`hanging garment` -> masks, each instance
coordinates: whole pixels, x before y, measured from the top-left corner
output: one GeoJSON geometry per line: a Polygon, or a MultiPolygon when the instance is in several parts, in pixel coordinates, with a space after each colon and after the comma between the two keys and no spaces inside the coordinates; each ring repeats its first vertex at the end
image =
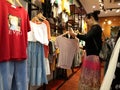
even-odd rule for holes
{"type": "Polygon", "coordinates": [[[10,60],[18,61],[23,60],[27,58],[26,52],[27,42],[27,32],[30,30],[29,19],[27,11],[22,7],[15,7],[6,1],[2,0],[0,3],[1,4],[3,4],[0,7],[0,13],[1,11],[0,16],[1,14],[0,21],[1,21],[0,26],[0,35],[1,33],[0,38],[1,38],[0,41],[0,62],[5,61],[12,61],[10,60]],[[4,12],[1,12],[2,11],[4,12]]]}
{"type": "MultiPolygon", "coordinates": [[[[50,28],[50,24],[46,19],[42,22],[45,23],[47,27],[47,31],[48,41],[51,40],[51,32],[50,28]]],[[[44,49],[45,57],[48,58],[49,50],[49,49],[48,45],[44,45],[44,49]]]]}
{"type": "Polygon", "coordinates": [[[45,84],[43,83],[47,84],[48,83],[47,79],[47,75],[45,75],[49,73],[49,70],[47,73],[47,71],[49,67],[47,61],[45,60],[44,49],[44,45],[48,45],[48,37],[46,24],[42,22],[41,24],[37,24],[30,21],[31,30],[32,31],[28,32],[28,42],[29,40],[28,47],[28,51],[27,49],[28,53],[28,73],[29,81],[30,85],[34,85],[33,86],[35,85],[39,86],[45,84]],[[47,67],[48,67],[47,69],[46,67],[47,67]]]}
{"type": "Polygon", "coordinates": [[[120,88],[119,84],[120,86],[120,75],[119,77],[120,73],[120,53],[119,51],[118,61],[116,67],[115,73],[114,74],[114,78],[111,85],[111,90],[119,90],[120,88]]]}
{"type": "Polygon", "coordinates": [[[77,54],[78,47],[79,49],[78,40],[76,39],[70,39],[63,36],[58,36],[56,39],[56,47],[60,49],[60,53],[58,59],[57,67],[59,67],[65,69],[71,69],[71,68],[73,61],[73,59],[76,52],[77,54]]]}
{"type": "Polygon", "coordinates": [[[8,11],[7,7],[6,2],[5,0],[0,0],[0,61],[3,60],[8,60],[10,57],[10,53],[8,52],[10,52],[9,47],[8,34],[9,36],[8,31],[8,20],[7,22],[8,18],[7,19],[8,15],[8,11]],[[4,19],[3,17],[4,15],[4,19]]]}
{"type": "Polygon", "coordinates": [[[37,41],[41,43],[41,44],[48,45],[49,41],[48,43],[48,40],[47,27],[45,23],[38,24],[34,23],[31,21],[30,22],[31,30],[32,31],[28,32],[28,41],[32,41],[32,39],[35,43],[37,41]]]}
{"type": "Polygon", "coordinates": [[[89,56],[85,56],[83,60],[83,63],[81,69],[81,73],[79,83],[78,85],[79,89],[77,90],[99,90],[100,86],[100,69],[101,71],[99,57],[95,55],[87,55],[89,56]]]}
{"type": "MultiPolygon", "coordinates": [[[[119,57],[120,49],[120,38],[119,38],[115,46],[111,55],[109,63],[108,68],[106,72],[105,76],[101,85],[100,90],[110,90],[112,82],[114,78],[116,68],[119,63],[117,64],[119,58],[117,57],[119,57]]],[[[119,88],[117,85],[116,87],[116,90],[120,90],[118,89],[117,88],[119,88]]]]}
{"type": "Polygon", "coordinates": [[[7,0],[0,0],[0,35],[0,90],[28,90],[27,73],[27,66],[26,62],[28,61],[24,60],[27,58],[26,47],[27,49],[27,33],[30,29],[29,23],[29,19],[27,11],[22,7],[13,6],[13,5],[7,2],[7,0]]]}
{"type": "Polygon", "coordinates": [[[45,58],[45,63],[46,75],[50,75],[50,67],[48,58],[45,58]]]}
{"type": "Polygon", "coordinates": [[[75,67],[80,66],[81,62],[82,54],[81,55],[82,51],[79,49],[77,53],[75,54],[73,63],[73,67],[75,67]]]}
{"type": "Polygon", "coordinates": [[[55,50],[56,52],[55,47],[55,41],[51,40],[49,42],[49,53],[48,58],[50,65],[51,72],[52,71],[54,71],[56,66],[54,65],[56,64],[55,61],[56,57],[55,50]]]}
{"type": "Polygon", "coordinates": [[[45,84],[43,83],[47,84],[48,83],[46,74],[45,61],[44,52],[43,45],[41,43],[37,42],[33,42],[29,41],[28,48],[27,52],[28,50],[28,61],[27,59],[28,63],[27,61],[28,65],[28,74],[29,84],[31,85],[35,85],[39,86],[45,84]]]}
{"type": "Polygon", "coordinates": [[[27,62],[25,59],[24,61],[12,62],[11,61],[5,62],[0,63],[0,90],[28,90],[28,84],[27,69],[27,62]]]}

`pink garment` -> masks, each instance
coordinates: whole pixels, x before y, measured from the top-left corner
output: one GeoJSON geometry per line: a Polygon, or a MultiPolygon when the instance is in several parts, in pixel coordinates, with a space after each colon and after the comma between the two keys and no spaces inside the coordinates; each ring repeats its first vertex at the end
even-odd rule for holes
{"type": "Polygon", "coordinates": [[[100,65],[100,61],[98,56],[94,55],[88,55],[90,56],[86,56],[83,60],[83,63],[81,69],[81,73],[80,77],[79,82],[78,90],[99,90],[100,86],[100,74],[101,76],[100,69],[101,71],[100,65]]]}
{"type": "Polygon", "coordinates": [[[56,47],[60,49],[60,52],[58,60],[58,65],[57,66],[61,68],[67,69],[71,69],[72,64],[74,56],[77,52],[79,47],[79,45],[78,40],[74,39],[70,39],[62,36],[58,36],[56,39],[56,47]]]}

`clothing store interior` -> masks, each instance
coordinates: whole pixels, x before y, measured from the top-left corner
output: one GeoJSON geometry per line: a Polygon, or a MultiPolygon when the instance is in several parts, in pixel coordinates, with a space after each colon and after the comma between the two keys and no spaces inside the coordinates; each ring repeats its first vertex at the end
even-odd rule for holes
{"type": "Polygon", "coordinates": [[[120,0],[0,0],[0,90],[120,90],[120,0]],[[103,52],[102,53],[103,57],[95,53],[97,49],[98,48],[96,44],[100,44],[101,39],[101,48],[99,53],[103,52]],[[91,23],[97,18],[94,18],[94,11],[100,11],[97,20],[99,21],[96,23],[91,23]],[[93,24],[88,24],[88,22],[93,24]],[[101,37],[99,41],[99,36],[101,37]]]}

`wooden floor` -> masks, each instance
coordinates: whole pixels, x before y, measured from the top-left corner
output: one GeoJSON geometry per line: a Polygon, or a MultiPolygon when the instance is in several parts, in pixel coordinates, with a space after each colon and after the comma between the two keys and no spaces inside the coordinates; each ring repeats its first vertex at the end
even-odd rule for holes
{"type": "MultiPolygon", "coordinates": [[[[51,80],[48,84],[48,85],[40,87],[35,89],[30,89],[33,90],[78,90],[78,84],[79,80],[78,82],[81,70],[81,68],[80,67],[76,68],[75,68],[73,73],[70,69],[70,71],[67,71],[67,77],[69,78],[65,79],[59,79],[51,80]]],[[[102,82],[104,74],[104,62],[102,62],[101,65],[101,82],[102,82]]]]}

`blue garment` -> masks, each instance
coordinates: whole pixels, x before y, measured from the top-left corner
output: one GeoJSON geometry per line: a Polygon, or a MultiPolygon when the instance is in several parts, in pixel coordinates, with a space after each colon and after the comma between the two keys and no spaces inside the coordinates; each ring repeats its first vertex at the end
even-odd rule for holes
{"type": "Polygon", "coordinates": [[[44,50],[43,45],[38,42],[29,42],[28,47],[28,61],[27,59],[28,63],[27,61],[28,65],[28,72],[29,84],[32,85],[39,85],[37,86],[42,85],[44,84],[42,83],[48,84],[46,73],[45,67],[45,63],[44,50]]]}
{"type": "Polygon", "coordinates": [[[28,86],[27,73],[27,64],[26,60],[22,61],[19,61],[15,62],[17,61],[13,62],[15,61],[10,62],[12,61],[8,62],[1,62],[0,65],[0,90],[28,90],[28,86]]]}

